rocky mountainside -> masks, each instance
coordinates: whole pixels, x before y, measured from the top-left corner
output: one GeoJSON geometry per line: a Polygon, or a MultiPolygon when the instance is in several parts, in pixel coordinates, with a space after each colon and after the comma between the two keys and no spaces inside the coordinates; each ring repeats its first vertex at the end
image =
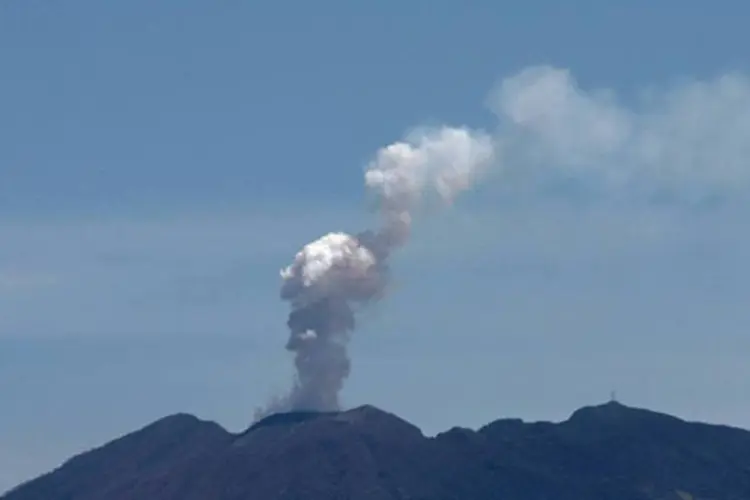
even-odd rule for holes
{"type": "Polygon", "coordinates": [[[339,413],[295,413],[270,416],[241,434],[231,434],[215,424],[187,415],[170,416],[102,447],[74,457],[58,469],[8,492],[1,500],[334,500],[338,499],[367,500],[746,500],[750,499],[750,432],[734,428],[686,422],[675,417],[613,403],[580,409],[562,423],[530,423],[509,419],[497,420],[478,430],[455,428],[434,437],[425,437],[416,426],[370,405],[339,413]]]}

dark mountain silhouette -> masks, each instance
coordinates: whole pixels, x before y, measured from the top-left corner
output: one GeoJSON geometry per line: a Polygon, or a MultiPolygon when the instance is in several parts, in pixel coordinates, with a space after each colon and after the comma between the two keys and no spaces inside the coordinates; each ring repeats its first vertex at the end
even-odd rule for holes
{"type": "Polygon", "coordinates": [[[613,403],[580,409],[563,423],[531,423],[510,419],[498,420],[478,430],[455,428],[431,438],[425,437],[417,427],[395,416],[368,405],[340,413],[289,413],[270,416],[240,434],[231,434],[217,425],[184,414],[168,417],[97,449],[75,457],[52,472],[10,491],[1,500],[344,500],[492,500],[750,500],[750,432],[729,427],[686,422],[675,417],[613,403]]]}

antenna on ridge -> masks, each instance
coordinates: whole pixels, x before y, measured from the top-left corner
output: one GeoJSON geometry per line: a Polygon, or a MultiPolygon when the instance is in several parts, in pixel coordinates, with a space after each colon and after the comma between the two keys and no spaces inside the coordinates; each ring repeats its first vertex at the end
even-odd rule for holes
{"type": "Polygon", "coordinates": [[[616,403],[618,402],[616,394],[616,391],[612,390],[610,394],[610,402],[616,403]]]}

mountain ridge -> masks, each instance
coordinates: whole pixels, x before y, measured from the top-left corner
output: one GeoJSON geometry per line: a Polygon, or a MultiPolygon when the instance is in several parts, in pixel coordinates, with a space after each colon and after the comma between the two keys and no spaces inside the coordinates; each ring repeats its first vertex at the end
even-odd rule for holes
{"type": "Polygon", "coordinates": [[[508,499],[531,500],[747,500],[750,496],[750,432],[736,427],[687,421],[664,413],[627,406],[614,402],[580,408],[562,422],[531,422],[510,418],[498,419],[475,430],[456,426],[431,437],[409,422],[369,404],[337,413],[300,412],[270,415],[241,432],[231,433],[217,424],[183,413],[167,416],[97,448],[75,456],[51,472],[27,482],[0,496],[0,500],[202,500],[350,498],[370,500],[415,499],[508,499]]]}

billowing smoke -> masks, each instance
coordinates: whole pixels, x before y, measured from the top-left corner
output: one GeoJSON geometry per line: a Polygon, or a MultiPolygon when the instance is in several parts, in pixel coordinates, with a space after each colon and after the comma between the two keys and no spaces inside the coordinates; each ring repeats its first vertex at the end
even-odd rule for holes
{"type": "Polygon", "coordinates": [[[304,246],[290,265],[281,271],[282,282],[281,297],[290,303],[291,311],[287,323],[290,333],[286,348],[294,353],[296,374],[291,391],[259,412],[256,419],[272,413],[294,410],[329,411],[339,409],[339,394],[351,366],[347,351],[348,336],[355,326],[354,308],[379,299],[387,291],[388,275],[387,259],[390,253],[408,240],[414,212],[425,198],[434,195],[449,204],[457,195],[471,186],[483,168],[489,164],[494,156],[493,143],[489,135],[464,128],[443,128],[414,132],[405,141],[392,144],[380,150],[366,169],[365,184],[375,197],[380,223],[379,227],[354,235],[338,232],[330,233],[304,246]]]}
{"type": "Polygon", "coordinates": [[[609,89],[584,90],[567,70],[546,66],[539,66],[526,69],[502,81],[490,98],[490,106],[500,121],[496,140],[503,143],[503,166],[514,171],[513,178],[535,182],[556,182],[562,179],[602,192],[644,196],[668,196],[688,201],[744,190],[750,181],[750,79],[738,73],[730,73],[706,80],[683,80],[669,85],[648,87],[626,101],[609,89]]]}
{"type": "Polygon", "coordinates": [[[281,297],[291,305],[287,348],[295,354],[296,377],[292,390],[256,415],[297,409],[330,410],[339,409],[339,392],[352,367],[346,351],[350,333],[355,328],[355,308],[379,299],[388,289],[388,255],[408,240],[412,222],[423,203],[432,197],[450,204],[457,195],[470,188],[488,166],[502,164],[503,180],[516,186],[573,181],[590,188],[631,193],[693,199],[746,187],[750,182],[750,82],[740,74],[729,74],[707,81],[694,81],[645,92],[630,107],[618,102],[614,92],[607,90],[584,91],[566,70],[547,66],[528,68],[500,83],[489,102],[499,121],[495,135],[463,128],[444,128],[415,131],[404,140],[381,149],[366,169],[365,184],[376,201],[380,224],[375,229],[357,234],[331,233],[305,246],[282,272],[281,297]]]}

